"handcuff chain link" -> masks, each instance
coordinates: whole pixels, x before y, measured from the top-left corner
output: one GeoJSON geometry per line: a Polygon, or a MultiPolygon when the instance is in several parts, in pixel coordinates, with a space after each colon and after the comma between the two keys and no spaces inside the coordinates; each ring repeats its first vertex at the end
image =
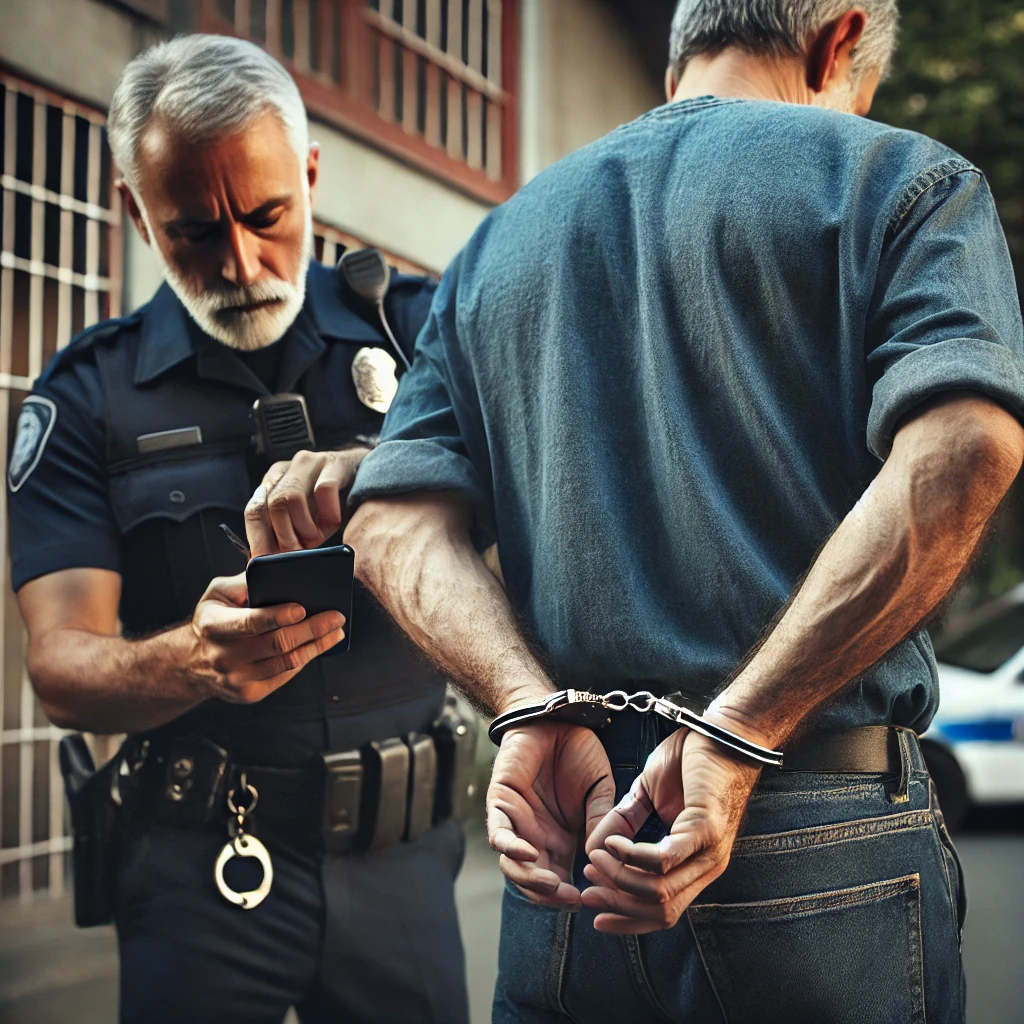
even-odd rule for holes
{"type": "Polygon", "coordinates": [[[237,826],[239,835],[244,832],[244,821],[256,808],[259,797],[258,789],[247,782],[247,773],[243,770],[240,774],[238,789],[234,788],[230,789],[227,795],[227,804],[230,811],[237,819],[237,826]],[[248,793],[250,800],[246,805],[239,807],[235,801],[236,793],[240,790],[248,793]]]}
{"type": "Polygon", "coordinates": [[[610,710],[621,711],[630,708],[641,713],[646,713],[654,710],[657,700],[654,694],[649,691],[640,691],[630,694],[623,690],[613,690],[603,696],[602,705],[610,710]]]}

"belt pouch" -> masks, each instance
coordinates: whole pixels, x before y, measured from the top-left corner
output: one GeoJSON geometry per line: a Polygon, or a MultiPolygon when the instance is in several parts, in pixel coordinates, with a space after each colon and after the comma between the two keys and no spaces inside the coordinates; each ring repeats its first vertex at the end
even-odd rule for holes
{"type": "Polygon", "coordinates": [[[82,734],[76,733],[62,737],[59,746],[59,759],[69,805],[74,840],[72,860],[74,887],[74,916],[77,927],[88,927],[111,923],[114,911],[114,877],[118,815],[119,808],[112,795],[117,781],[116,772],[122,758],[116,756],[96,772],[91,753],[82,734]]]}
{"type": "Polygon", "coordinates": [[[366,776],[361,807],[365,832],[369,837],[369,848],[375,849],[401,840],[405,832],[410,760],[410,748],[398,737],[380,741],[373,741],[366,750],[366,776]]]}
{"type": "Polygon", "coordinates": [[[438,822],[452,816],[461,819],[469,813],[469,802],[475,790],[475,754],[477,737],[476,722],[468,714],[462,715],[455,700],[449,698],[440,718],[434,723],[431,732],[436,746],[438,781],[433,820],[438,822]]]}
{"type": "Polygon", "coordinates": [[[364,772],[361,755],[357,749],[323,756],[325,772],[324,783],[324,814],[323,837],[325,849],[333,853],[346,853],[353,849],[360,824],[360,805],[363,787],[364,772]]]}
{"type": "Polygon", "coordinates": [[[228,760],[228,752],[206,738],[196,735],[184,735],[171,738],[166,748],[164,770],[158,802],[158,819],[174,826],[198,827],[213,821],[221,811],[225,795],[224,789],[228,760]]]}
{"type": "Polygon", "coordinates": [[[433,739],[428,735],[417,733],[410,733],[406,741],[409,749],[411,764],[409,775],[408,808],[405,838],[412,841],[427,831],[432,826],[437,779],[437,754],[433,739]]]}

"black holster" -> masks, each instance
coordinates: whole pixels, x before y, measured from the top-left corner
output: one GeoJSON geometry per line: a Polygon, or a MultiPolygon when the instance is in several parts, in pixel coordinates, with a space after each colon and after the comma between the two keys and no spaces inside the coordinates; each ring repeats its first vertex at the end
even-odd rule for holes
{"type": "Polygon", "coordinates": [[[63,737],[59,744],[59,759],[69,805],[74,839],[73,853],[74,909],[75,922],[80,928],[110,923],[114,913],[114,880],[117,834],[121,809],[119,787],[117,772],[122,759],[119,754],[97,770],[90,750],[82,734],[74,733],[63,737]]]}

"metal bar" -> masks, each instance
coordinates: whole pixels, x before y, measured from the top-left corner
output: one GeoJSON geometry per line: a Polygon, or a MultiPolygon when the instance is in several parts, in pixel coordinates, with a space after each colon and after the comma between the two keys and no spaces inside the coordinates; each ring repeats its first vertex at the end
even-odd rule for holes
{"type": "MultiPolygon", "coordinates": [[[[408,134],[418,134],[418,90],[417,57],[415,52],[403,46],[402,51],[403,77],[403,98],[402,127],[408,134]]],[[[403,20],[402,27],[406,35],[420,39],[416,31],[417,23],[417,3],[413,0],[406,0],[403,6],[403,20]]]]}
{"type": "MultiPolygon", "coordinates": [[[[476,90],[469,90],[466,97],[467,113],[467,133],[466,162],[473,169],[483,168],[483,100],[480,92],[476,90]]],[[[483,0],[469,0],[468,39],[468,64],[474,71],[483,72],[483,0]]]]}
{"type": "MultiPolygon", "coordinates": [[[[310,60],[309,37],[310,33],[309,10],[309,0],[293,0],[293,22],[294,54],[292,62],[296,70],[302,73],[310,73],[310,60]]],[[[313,0],[315,5],[319,0],[313,0]]]]}
{"type": "Polygon", "coordinates": [[[265,49],[276,57],[281,57],[282,18],[281,0],[266,0],[265,9],[265,49]]]}
{"type": "MultiPolygon", "coordinates": [[[[13,310],[14,268],[0,262],[0,336],[0,372],[10,373],[12,366],[13,344],[13,310]]],[[[3,151],[4,171],[0,184],[15,180],[17,135],[16,122],[16,101],[17,93],[6,81],[7,89],[5,100],[5,134],[3,151]]],[[[2,201],[4,214],[2,238],[0,242],[0,250],[13,252],[15,230],[15,195],[4,185],[2,201]]]]}
{"type": "MultiPolygon", "coordinates": [[[[89,218],[112,224],[118,220],[116,214],[111,210],[95,204],[78,200],[73,195],[54,192],[41,186],[22,181],[14,177],[13,170],[0,176],[0,188],[6,191],[11,191],[30,196],[33,200],[37,200],[55,205],[65,210],[81,214],[89,218]]],[[[75,111],[66,111],[73,119],[75,111]]],[[[73,188],[73,176],[71,182],[73,188]]]]}
{"type": "Polygon", "coordinates": [[[251,39],[251,27],[250,0],[235,0],[235,32],[243,38],[247,39],[251,39]]]}
{"type": "MultiPolygon", "coordinates": [[[[37,856],[68,851],[72,846],[72,840],[70,836],[63,837],[32,843],[27,845],[0,849],[0,865],[21,860],[25,864],[31,865],[31,859],[37,856]]],[[[28,898],[23,897],[23,902],[30,902],[31,894],[28,898]]]]}
{"type": "Polygon", "coordinates": [[[462,98],[464,80],[463,75],[468,72],[462,59],[462,43],[463,37],[461,0],[450,0],[448,7],[447,53],[444,62],[436,61],[449,75],[447,94],[447,153],[453,160],[464,161],[463,138],[462,98]]]}
{"type": "MultiPolygon", "coordinates": [[[[425,117],[424,138],[432,146],[439,147],[441,143],[441,69],[433,61],[427,60],[425,68],[425,117]]],[[[425,41],[440,52],[441,34],[441,0],[426,0],[425,23],[425,41]]]]}
{"type": "Polygon", "coordinates": [[[0,389],[5,389],[25,391],[30,391],[34,383],[33,379],[28,377],[2,372],[0,372],[0,389]]]}
{"type": "MultiPolygon", "coordinates": [[[[59,763],[59,740],[51,739],[49,751],[49,838],[51,842],[64,839],[65,824],[64,819],[64,796],[62,787],[58,782],[61,778],[59,763]]],[[[50,898],[57,898],[64,894],[64,861],[65,855],[63,850],[51,850],[49,860],[48,887],[50,898]]]]}
{"type": "Polygon", "coordinates": [[[370,8],[365,11],[365,18],[374,29],[442,68],[453,78],[497,103],[505,104],[510,98],[502,89],[495,86],[476,69],[461,60],[462,14],[459,4],[452,2],[449,7],[449,33],[447,54],[415,33],[411,33],[392,19],[370,8]]]}
{"type": "MultiPolygon", "coordinates": [[[[32,846],[34,762],[33,744],[22,742],[19,746],[19,822],[18,826],[19,846],[24,847],[32,846]]],[[[22,730],[31,728],[34,722],[35,699],[27,672],[23,671],[21,679],[20,722],[22,730]]],[[[23,903],[31,900],[33,889],[31,857],[25,857],[19,861],[19,898],[23,903]]]]}
{"type": "Polygon", "coordinates": [[[0,731],[0,745],[7,745],[28,742],[58,740],[65,735],[67,731],[51,725],[44,726],[33,726],[28,729],[11,729],[0,731]]]}
{"type": "MultiPolygon", "coordinates": [[[[75,119],[73,109],[65,108],[63,117],[61,159],[61,192],[66,194],[73,191],[74,167],[75,119]]],[[[56,348],[60,349],[70,341],[72,333],[72,286],[69,280],[58,281],[58,307],[56,348]]],[[[73,273],[73,210],[61,206],[60,221],[60,233],[58,263],[59,267],[73,273]]]]}
{"type": "MultiPolygon", "coordinates": [[[[87,197],[88,202],[98,205],[100,196],[102,156],[102,126],[91,123],[88,134],[87,197]]],[[[94,220],[87,220],[86,225],[86,260],[85,275],[87,279],[97,278],[99,274],[100,236],[100,224],[94,220]]],[[[95,289],[86,290],[84,309],[84,327],[93,326],[99,319],[99,298],[95,289]]]]}
{"type": "Polygon", "coordinates": [[[488,15],[487,62],[487,78],[495,87],[502,88],[502,0],[486,0],[488,15]]]}
{"type": "MultiPolygon", "coordinates": [[[[37,275],[30,277],[29,288],[28,357],[29,376],[35,378],[41,373],[43,360],[43,315],[44,277],[37,275]]],[[[36,100],[34,106],[34,116],[32,174],[33,184],[41,187],[45,181],[46,159],[46,132],[47,104],[36,100]]],[[[45,222],[45,204],[34,197],[31,206],[30,253],[32,262],[42,262],[44,254],[45,222]]]]}
{"type": "Polygon", "coordinates": [[[104,292],[109,290],[110,282],[108,278],[102,276],[81,274],[61,268],[57,268],[45,263],[18,257],[11,251],[0,251],[0,268],[24,271],[30,274],[61,281],[66,281],[88,292],[104,292]]]}

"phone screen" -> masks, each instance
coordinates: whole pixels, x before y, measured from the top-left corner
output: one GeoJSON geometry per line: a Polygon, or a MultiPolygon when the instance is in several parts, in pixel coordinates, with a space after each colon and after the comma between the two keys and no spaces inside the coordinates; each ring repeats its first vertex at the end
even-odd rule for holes
{"type": "Polygon", "coordinates": [[[352,627],[352,596],[354,569],[354,552],[347,544],[303,551],[257,556],[249,562],[246,573],[250,607],[264,607],[293,602],[302,605],[308,617],[323,611],[340,611],[345,617],[345,638],[323,656],[340,653],[349,650],[352,627]]]}

